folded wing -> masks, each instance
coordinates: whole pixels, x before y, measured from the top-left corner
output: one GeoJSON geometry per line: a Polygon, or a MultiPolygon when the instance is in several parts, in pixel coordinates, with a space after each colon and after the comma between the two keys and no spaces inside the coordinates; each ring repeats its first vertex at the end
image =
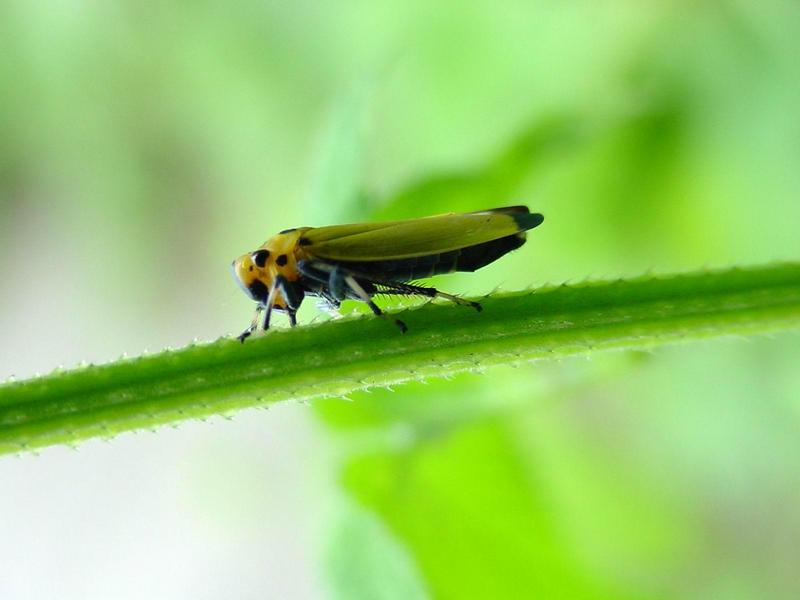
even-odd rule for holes
{"type": "Polygon", "coordinates": [[[525,206],[514,206],[469,213],[455,213],[408,220],[368,224],[343,225],[310,229],[303,236],[302,243],[308,253],[316,257],[329,260],[366,262],[417,257],[448,252],[482,244],[521,233],[537,226],[543,222],[543,215],[532,213],[525,206]]]}

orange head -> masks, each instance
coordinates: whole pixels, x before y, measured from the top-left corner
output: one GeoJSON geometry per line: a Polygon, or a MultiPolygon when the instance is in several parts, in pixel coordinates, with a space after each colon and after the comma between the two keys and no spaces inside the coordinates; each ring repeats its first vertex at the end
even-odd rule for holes
{"type": "MultiPolygon", "coordinates": [[[[300,247],[298,241],[304,231],[310,228],[302,228],[284,231],[266,241],[259,249],[241,256],[231,263],[234,278],[247,295],[260,304],[266,304],[268,296],[277,276],[281,275],[288,281],[295,281],[299,279],[300,275],[296,267],[300,247]]],[[[286,308],[287,302],[278,291],[275,296],[274,307],[279,309],[286,308]]]]}

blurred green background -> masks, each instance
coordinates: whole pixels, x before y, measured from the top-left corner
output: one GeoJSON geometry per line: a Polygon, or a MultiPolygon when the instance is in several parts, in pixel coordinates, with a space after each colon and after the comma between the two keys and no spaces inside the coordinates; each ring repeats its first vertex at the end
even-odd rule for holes
{"type": "MultiPolygon", "coordinates": [[[[474,275],[453,275],[437,282],[449,291],[474,294],[585,279],[800,258],[800,6],[795,1],[421,2],[113,2],[4,0],[0,10],[0,377],[21,376],[240,332],[254,308],[230,278],[229,262],[283,228],[525,204],[548,217],[521,250],[474,275]]],[[[303,405],[293,404],[165,430],[0,460],[0,597],[5,598],[683,598],[796,598],[800,596],[800,351],[796,334],[765,339],[732,339],[477,374],[303,405]]],[[[310,301],[301,314],[304,323],[320,317],[310,301]]]]}

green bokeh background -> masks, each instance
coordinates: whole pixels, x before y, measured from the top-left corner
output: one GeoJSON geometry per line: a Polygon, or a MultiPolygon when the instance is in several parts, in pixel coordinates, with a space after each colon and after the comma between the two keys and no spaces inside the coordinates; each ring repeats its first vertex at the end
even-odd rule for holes
{"type": "MultiPolygon", "coordinates": [[[[547,216],[525,247],[479,273],[448,276],[436,282],[449,291],[472,294],[586,279],[800,258],[800,6],[795,2],[328,2],[29,2],[6,0],[0,14],[0,377],[19,376],[240,332],[253,307],[229,278],[229,261],[285,227],[422,215],[523,203],[547,216]]],[[[506,369],[302,405],[159,432],[0,461],[0,592],[4,598],[204,597],[379,598],[795,598],[800,596],[800,351],[796,334],[765,339],[729,340],[506,369]]],[[[310,301],[300,321],[321,318],[310,301]]]]}

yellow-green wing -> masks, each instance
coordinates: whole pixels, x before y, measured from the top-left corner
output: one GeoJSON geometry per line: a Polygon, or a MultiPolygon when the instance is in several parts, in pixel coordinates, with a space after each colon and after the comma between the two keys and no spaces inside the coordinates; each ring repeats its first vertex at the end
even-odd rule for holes
{"type": "Polygon", "coordinates": [[[454,213],[417,219],[370,224],[343,225],[310,229],[303,236],[304,249],[311,255],[324,259],[346,261],[373,261],[408,258],[441,253],[476,245],[523,232],[540,224],[544,218],[538,214],[529,214],[527,207],[507,207],[472,213],[454,213]]]}
{"type": "MultiPolygon", "coordinates": [[[[317,244],[328,242],[346,237],[364,233],[372,232],[402,224],[418,222],[423,219],[413,219],[367,223],[347,224],[312,228],[313,232],[303,236],[312,240],[317,244]]],[[[524,215],[529,214],[529,209],[524,206],[510,206],[471,212],[467,214],[498,213],[524,215]]],[[[426,219],[455,216],[464,216],[457,213],[449,213],[447,214],[423,218],[426,219]]]]}

